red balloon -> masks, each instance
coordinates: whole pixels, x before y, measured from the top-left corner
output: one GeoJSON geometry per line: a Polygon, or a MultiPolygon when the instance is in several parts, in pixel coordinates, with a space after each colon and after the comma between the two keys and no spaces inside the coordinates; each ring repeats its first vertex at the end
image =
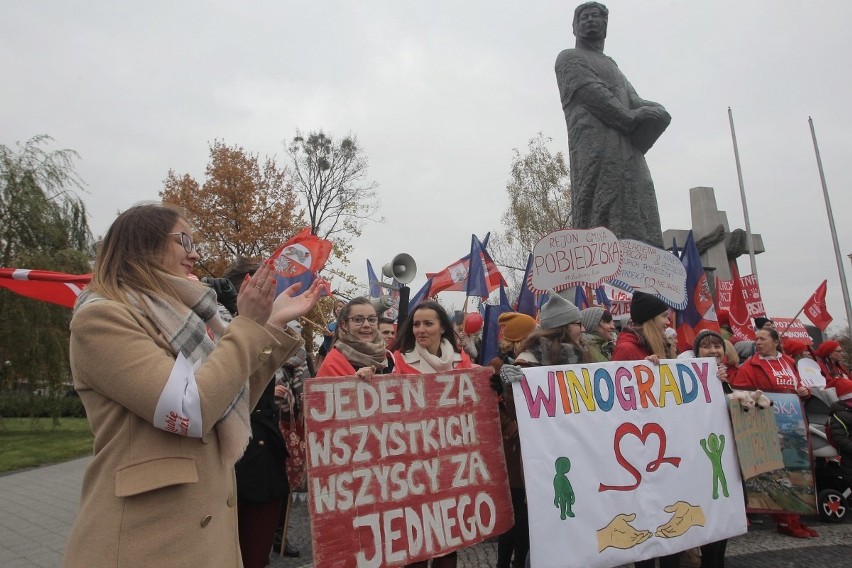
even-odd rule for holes
{"type": "Polygon", "coordinates": [[[464,330],[466,334],[471,335],[475,334],[482,328],[483,324],[483,319],[481,315],[477,312],[467,313],[464,319],[464,330]]]}

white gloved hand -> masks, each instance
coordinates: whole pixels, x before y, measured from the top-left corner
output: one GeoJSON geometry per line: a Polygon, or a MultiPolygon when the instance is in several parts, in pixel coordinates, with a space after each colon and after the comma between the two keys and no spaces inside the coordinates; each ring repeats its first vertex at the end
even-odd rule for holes
{"type": "Polygon", "coordinates": [[[501,367],[500,376],[504,383],[512,383],[519,382],[524,377],[523,368],[517,365],[505,364],[501,367]]]}

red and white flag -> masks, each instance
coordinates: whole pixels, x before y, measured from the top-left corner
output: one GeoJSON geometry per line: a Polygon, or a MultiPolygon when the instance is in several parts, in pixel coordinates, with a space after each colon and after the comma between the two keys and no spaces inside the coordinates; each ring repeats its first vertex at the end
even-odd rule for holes
{"type": "Polygon", "coordinates": [[[827,308],[825,300],[827,289],[827,280],[824,280],[818,287],[812,296],[808,299],[803,308],[804,315],[818,328],[823,332],[834,318],[827,312],[827,308]]]}
{"type": "Polygon", "coordinates": [[[91,280],[92,274],[78,275],[41,270],[20,269],[12,268],[0,268],[0,286],[21,295],[38,300],[55,304],[69,308],[73,308],[79,294],[91,280]]]}
{"type": "Polygon", "coordinates": [[[733,270],[733,287],[731,293],[731,300],[729,308],[729,321],[733,334],[731,340],[734,343],[741,341],[755,341],[755,332],[751,324],[751,320],[743,291],[742,282],[736,271],[736,266],[732,266],[733,270]]]}

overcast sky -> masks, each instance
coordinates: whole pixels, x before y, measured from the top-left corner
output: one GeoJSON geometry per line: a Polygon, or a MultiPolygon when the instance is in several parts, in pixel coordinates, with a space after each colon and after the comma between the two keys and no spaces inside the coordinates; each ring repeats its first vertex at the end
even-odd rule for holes
{"type": "MultiPolygon", "coordinates": [[[[499,230],[513,148],[523,148],[539,131],[552,138],[551,150],[567,152],[567,135],[553,70],[556,54],[574,43],[570,22],[576,2],[430,1],[199,2],[153,1],[135,4],[100,1],[73,2],[0,0],[0,143],[10,145],[41,133],[52,135],[56,148],[73,148],[82,156],[77,168],[90,193],[84,195],[95,234],[102,235],[118,211],[142,200],[155,199],[170,168],[202,179],[214,138],[284,162],[284,142],[300,130],[323,129],[336,137],[354,133],[370,159],[369,178],[378,183],[385,223],[368,225],[356,243],[350,271],[365,279],[365,258],[378,267],[400,251],[415,257],[421,274],[439,270],[469,251],[470,234],[499,230]]],[[[792,316],[823,279],[828,279],[829,308],[837,323],[847,320],[807,118],[813,117],[837,225],[840,249],[847,274],[852,246],[852,138],[850,2],[611,0],[606,48],[643,98],[664,103],[674,120],[647,157],[657,190],[663,229],[690,228],[689,187],[714,186],[719,207],[727,211],[731,228],[745,228],[726,108],[733,108],[752,229],[763,236],[767,252],[756,257],[761,289],[770,316],[792,316]]],[[[747,256],[738,264],[742,274],[751,272],[747,256]]],[[[411,286],[416,291],[425,279],[420,275],[411,286]]]]}

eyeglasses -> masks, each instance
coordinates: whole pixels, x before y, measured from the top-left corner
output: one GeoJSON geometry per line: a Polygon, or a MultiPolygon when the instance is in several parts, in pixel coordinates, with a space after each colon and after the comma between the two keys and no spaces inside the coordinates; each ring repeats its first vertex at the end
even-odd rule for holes
{"type": "Polygon", "coordinates": [[[366,322],[371,325],[376,325],[378,322],[378,316],[372,316],[366,317],[358,315],[347,318],[347,321],[352,322],[354,325],[359,326],[363,325],[366,322]]]}
{"type": "Polygon", "coordinates": [[[187,253],[191,253],[195,248],[195,244],[194,244],[190,235],[184,232],[180,232],[178,233],[169,233],[169,235],[175,236],[179,236],[179,242],[187,253]]]}

